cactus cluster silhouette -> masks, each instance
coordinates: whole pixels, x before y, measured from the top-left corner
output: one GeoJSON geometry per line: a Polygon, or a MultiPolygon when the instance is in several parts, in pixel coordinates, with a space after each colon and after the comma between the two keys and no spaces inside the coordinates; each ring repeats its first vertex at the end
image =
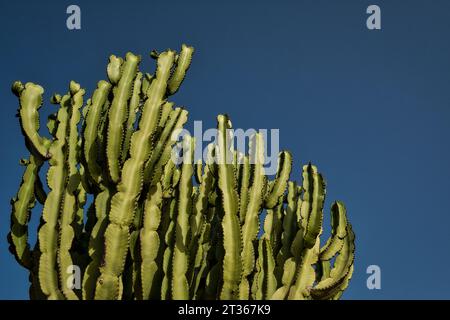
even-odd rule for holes
{"type": "Polygon", "coordinates": [[[188,112],[168,100],[179,88],[189,68],[194,49],[184,44],[179,53],[169,49],[160,53],[153,51],[151,55],[157,62],[154,74],[140,72],[140,57],[128,52],[124,58],[111,55],[107,67],[108,81],[100,80],[90,99],[85,99],[85,90],[72,80],[66,95],[53,95],[51,102],[60,106],[58,111],[47,118],[48,138],[40,134],[39,110],[43,102],[43,88],[36,84],[15,82],[11,88],[19,100],[18,116],[30,158],[20,161],[25,169],[17,195],[12,200],[11,228],[8,238],[11,251],[20,265],[29,270],[31,299],[338,299],[346,288],[353,272],[354,252],[354,235],[343,204],[336,201],[331,208],[331,237],[320,247],[325,196],[325,182],[315,165],[304,165],[299,184],[291,179],[292,156],[288,151],[280,151],[277,174],[272,180],[264,172],[264,140],[259,132],[250,139],[248,154],[234,150],[229,133],[231,122],[227,115],[217,116],[218,139],[208,146],[208,161],[194,161],[195,139],[186,134],[180,142],[172,134],[186,123],[188,112]],[[28,223],[37,200],[43,207],[35,245],[30,245],[28,223]],[[182,144],[182,163],[178,164],[171,160],[172,149],[177,142],[182,144]],[[73,266],[80,268],[81,286],[70,286],[73,266]],[[45,188],[41,180],[46,161],[48,165],[45,188]]]}

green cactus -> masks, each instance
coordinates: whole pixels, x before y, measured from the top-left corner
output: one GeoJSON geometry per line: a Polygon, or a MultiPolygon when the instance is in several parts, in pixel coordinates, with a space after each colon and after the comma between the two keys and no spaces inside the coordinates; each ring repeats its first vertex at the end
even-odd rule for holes
{"type": "Polygon", "coordinates": [[[187,121],[188,112],[167,100],[179,90],[190,66],[194,49],[184,44],[179,54],[172,50],[150,53],[158,65],[153,75],[139,70],[141,58],[129,52],[124,59],[111,54],[107,68],[107,80],[100,80],[90,99],[84,99],[85,91],[78,83],[71,81],[67,95],[53,95],[51,102],[59,105],[58,111],[48,117],[47,126],[51,139],[40,134],[39,110],[42,105],[44,89],[37,84],[15,82],[11,88],[19,99],[18,115],[30,159],[20,161],[26,167],[17,195],[12,199],[11,228],[8,238],[10,249],[18,263],[30,271],[30,298],[35,299],[285,299],[339,299],[349,283],[353,272],[355,238],[343,204],[336,201],[331,208],[331,236],[321,248],[320,244],[325,196],[325,181],[315,166],[310,164],[303,167],[302,180],[299,184],[291,179],[293,160],[288,150],[280,152],[277,172],[272,181],[264,171],[264,136],[257,132],[250,140],[248,155],[235,150],[232,143],[232,124],[227,114],[217,116],[217,140],[208,146],[208,160],[194,161],[196,139],[186,134],[179,143],[177,133],[187,121]],[[28,243],[28,223],[37,199],[43,206],[36,245],[28,243]],[[76,266],[81,270],[81,288],[70,284],[73,275],[67,271],[76,266]],[[49,164],[46,179],[48,194],[44,189],[39,175],[45,161],[49,164]],[[175,146],[182,147],[181,164],[176,163],[172,153],[175,146]],[[86,208],[89,198],[93,204],[86,208]]]}

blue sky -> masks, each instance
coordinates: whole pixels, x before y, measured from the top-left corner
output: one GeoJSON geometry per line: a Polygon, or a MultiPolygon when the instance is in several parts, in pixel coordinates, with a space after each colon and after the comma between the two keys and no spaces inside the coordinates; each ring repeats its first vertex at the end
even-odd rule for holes
{"type": "MultiPolygon", "coordinates": [[[[128,50],[144,56],[143,69],[154,70],[148,54],[152,49],[179,48],[182,42],[196,47],[194,60],[188,76],[179,93],[172,100],[190,110],[190,123],[202,119],[204,128],[215,126],[216,114],[227,112],[237,128],[280,128],[281,148],[290,150],[294,157],[293,179],[299,179],[302,165],[310,161],[316,164],[327,180],[327,211],[335,198],[344,201],[356,234],[357,253],[354,277],[343,298],[350,299],[450,299],[450,282],[444,273],[450,262],[450,210],[447,202],[450,191],[450,79],[449,2],[440,0],[428,1],[324,1],[174,1],[147,1],[27,1],[1,2],[0,34],[2,70],[0,79],[1,109],[0,123],[2,152],[0,175],[0,299],[27,299],[27,273],[17,265],[7,249],[6,239],[10,211],[9,198],[16,193],[23,172],[17,161],[27,153],[16,117],[17,100],[10,92],[10,85],[15,80],[36,82],[44,86],[47,100],[53,92],[66,92],[70,80],[76,80],[91,93],[97,81],[105,77],[105,64],[110,53],[124,55],[128,50]],[[82,14],[82,30],[70,32],[66,27],[66,7],[71,4],[79,4],[82,14]],[[380,5],[382,15],[382,30],[370,31],[366,28],[366,7],[371,4],[380,5]],[[366,268],[373,264],[379,265],[382,272],[382,290],[368,290],[366,268]]],[[[47,103],[42,110],[48,113],[55,108],[47,103]]]]}

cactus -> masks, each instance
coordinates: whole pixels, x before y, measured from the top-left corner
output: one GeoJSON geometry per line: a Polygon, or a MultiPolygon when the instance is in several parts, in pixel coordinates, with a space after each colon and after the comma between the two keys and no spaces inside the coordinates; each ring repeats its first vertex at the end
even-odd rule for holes
{"type": "Polygon", "coordinates": [[[141,57],[127,52],[125,59],[111,55],[107,67],[107,80],[101,80],[90,98],[85,100],[85,90],[77,83],[71,80],[67,94],[52,96],[51,103],[59,105],[58,111],[49,116],[47,124],[50,139],[40,134],[39,110],[43,103],[43,88],[36,84],[15,82],[11,88],[19,99],[18,115],[30,159],[21,161],[25,169],[17,195],[11,201],[11,228],[8,238],[10,249],[19,264],[30,271],[30,298],[35,299],[272,299],[338,299],[347,287],[353,272],[355,237],[343,204],[336,201],[331,208],[331,236],[321,248],[320,242],[325,198],[325,180],[312,163],[303,167],[301,182],[291,180],[293,159],[288,151],[280,152],[277,173],[273,179],[266,175],[264,167],[264,141],[262,133],[256,133],[250,140],[248,154],[234,149],[232,142],[232,123],[227,115],[217,116],[217,140],[209,145],[207,161],[194,161],[195,138],[185,135],[180,143],[176,134],[187,121],[188,112],[167,100],[179,90],[191,63],[194,48],[183,45],[179,54],[170,49],[160,53],[152,51],[151,56],[157,61],[154,75],[139,70],[141,57]],[[37,201],[44,205],[34,247],[28,242],[28,221],[37,201]],[[173,148],[182,146],[182,163],[178,164],[171,160],[173,148]],[[47,190],[43,187],[40,176],[45,161],[49,164],[46,176],[47,190]],[[70,283],[74,276],[80,277],[80,288],[70,283]]]}

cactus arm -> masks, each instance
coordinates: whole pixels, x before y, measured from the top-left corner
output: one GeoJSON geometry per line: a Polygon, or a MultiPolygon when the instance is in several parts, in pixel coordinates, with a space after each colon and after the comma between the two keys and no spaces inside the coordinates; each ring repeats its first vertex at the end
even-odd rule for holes
{"type": "Polygon", "coordinates": [[[167,198],[171,198],[173,196],[172,179],[175,169],[175,163],[172,161],[168,161],[168,163],[164,167],[163,174],[161,178],[162,187],[163,193],[163,197],[167,199],[167,198]]]}
{"type": "Polygon", "coordinates": [[[172,295],[173,299],[178,300],[182,299],[185,300],[189,298],[189,285],[187,277],[189,258],[188,254],[190,230],[189,229],[189,221],[191,216],[192,204],[192,182],[195,139],[186,134],[183,140],[183,160],[180,180],[179,185],[178,208],[177,224],[175,230],[175,243],[173,259],[173,266],[172,295]]]}
{"type": "Polygon", "coordinates": [[[158,251],[160,244],[160,239],[157,231],[161,220],[161,216],[162,188],[160,183],[150,189],[145,205],[143,227],[140,232],[139,239],[140,240],[141,268],[142,299],[149,299],[153,290],[157,289],[157,284],[154,280],[157,270],[159,267],[156,262],[158,251]]]}
{"type": "Polygon", "coordinates": [[[76,200],[75,195],[66,189],[63,199],[63,203],[62,207],[60,225],[59,246],[57,255],[58,269],[60,278],[61,290],[66,298],[69,300],[78,300],[77,296],[69,286],[67,281],[70,275],[67,271],[69,266],[74,265],[70,251],[75,236],[73,228],[71,224],[73,223],[75,212],[76,200]]]}
{"type": "Polygon", "coordinates": [[[269,299],[277,289],[277,280],[275,274],[275,259],[272,247],[268,239],[263,239],[263,252],[265,258],[265,262],[264,266],[266,270],[265,274],[266,278],[264,282],[265,286],[264,299],[269,299]]]}
{"type": "MultiPolygon", "coordinates": [[[[159,159],[169,140],[172,140],[170,135],[183,109],[179,108],[173,109],[173,102],[165,102],[162,107],[162,110],[166,110],[165,112],[161,111],[161,118],[163,113],[167,113],[167,109],[170,109],[169,116],[168,114],[163,126],[158,125],[158,129],[162,130],[159,135],[159,137],[152,137],[152,141],[157,138],[152,149],[152,153],[145,166],[144,173],[144,182],[147,183],[151,180],[156,184],[159,180],[160,176],[152,180],[153,176],[155,175],[154,171],[156,163],[159,159]]],[[[171,141],[174,143],[177,141],[171,141]]]]}
{"type": "Polygon", "coordinates": [[[250,179],[251,173],[249,157],[245,156],[243,159],[242,167],[240,177],[241,175],[240,184],[240,205],[239,210],[240,224],[244,224],[246,212],[247,212],[247,207],[248,203],[249,195],[248,191],[250,187],[250,179]]]}
{"type": "Polygon", "coordinates": [[[344,244],[336,258],[334,265],[330,272],[329,277],[319,282],[311,291],[312,296],[316,299],[329,299],[335,296],[347,286],[353,270],[354,256],[355,245],[354,244],[354,234],[351,225],[347,224],[347,231],[348,235],[344,238],[344,244]]]}
{"type": "MultiPolygon", "coordinates": [[[[91,260],[84,273],[82,287],[83,299],[88,300],[92,300],[94,297],[96,281],[100,273],[99,269],[101,264],[104,252],[104,235],[108,222],[107,214],[109,210],[111,197],[111,193],[109,189],[104,189],[103,191],[96,195],[93,208],[94,208],[96,221],[92,228],[92,231],[90,232],[89,247],[88,253],[91,260]]],[[[90,229],[88,224],[85,228],[90,229]]]]}
{"type": "Polygon", "coordinates": [[[78,124],[81,118],[80,108],[82,107],[83,103],[83,97],[85,93],[84,89],[80,89],[80,85],[72,81],[71,82],[71,107],[69,111],[69,117],[70,115],[69,124],[67,142],[68,144],[67,149],[68,153],[67,157],[68,169],[69,187],[73,187],[73,193],[77,188],[80,181],[80,174],[77,167],[79,155],[78,132],[78,124]]]}
{"type": "Polygon", "coordinates": [[[128,113],[127,122],[125,130],[125,134],[122,148],[121,159],[121,163],[124,163],[127,157],[128,157],[128,153],[129,149],[131,136],[134,130],[134,125],[136,120],[136,116],[139,109],[140,97],[140,93],[142,78],[142,73],[138,72],[134,81],[132,92],[128,108],[128,113]]]}
{"type": "Polygon", "coordinates": [[[197,243],[197,239],[201,232],[202,226],[202,221],[206,215],[208,207],[208,198],[212,188],[213,182],[213,177],[210,171],[208,166],[205,166],[204,174],[201,177],[201,181],[198,192],[195,198],[195,201],[193,209],[193,214],[190,220],[192,239],[191,243],[197,243]]]}
{"type": "Polygon", "coordinates": [[[317,261],[318,258],[319,244],[318,238],[316,242],[312,248],[308,248],[304,247],[304,249],[301,254],[301,260],[298,266],[295,284],[291,287],[288,298],[292,300],[299,300],[308,299],[310,295],[311,290],[315,280],[315,270],[313,266],[317,261]]]}
{"type": "Polygon", "coordinates": [[[119,81],[121,77],[121,68],[123,64],[123,59],[112,54],[109,58],[109,62],[107,66],[107,74],[109,79],[112,84],[117,84],[119,81]]]}
{"type": "Polygon", "coordinates": [[[214,209],[212,208],[208,208],[208,216],[203,220],[205,220],[202,226],[202,230],[200,236],[198,240],[199,246],[196,254],[194,263],[195,269],[193,273],[193,277],[191,289],[191,296],[194,300],[198,298],[198,294],[200,282],[203,278],[205,274],[210,263],[208,262],[207,256],[212,245],[210,236],[211,230],[211,221],[213,217],[214,209]]]}
{"type": "MultiPolygon", "coordinates": [[[[144,181],[148,183],[150,180],[152,186],[160,180],[162,173],[162,169],[166,165],[170,158],[173,144],[176,142],[176,137],[172,137],[173,131],[183,127],[187,120],[188,112],[181,108],[177,108],[172,110],[161,134],[154,148],[150,158],[146,164],[144,174],[144,181]]],[[[172,103],[167,103],[164,105],[172,105],[172,103]]]]}
{"type": "Polygon", "coordinates": [[[120,178],[119,160],[124,131],[124,124],[126,120],[127,112],[127,102],[131,95],[133,80],[135,78],[140,58],[131,53],[127,53],[125,62],[123,63],[121,76],[117,87],[114,93],[114,97],[109,112],[109,118],[107,134],[107,150],[106,148],[108,167],[110,176],[113,182],[117,183],[120,178]]]}
{"type": "Polygon", "coordinates": [[[181,170],[179,168],[175,168],[172,176],[172,188],[176,188],[179,182],[181,174],[181,170]]]}
{"type": "Polygon", "coordinates": [[[165,128],[167,121],[168,120],[170,115],[173,110],[173,103],[166,103],[168,102],[164,103],[161,109],[161,115],[160,120],[158,126],[160,128],[165,128]]]}
{"type": "Polygon", "coordinates": [[[347,226],[346,211],[343,203],[339,202],[335,202],[332,206],[331,211],[331,215],[332,235],[326,243],[320,250],[320,260],[331,260],[341,249],[344,243],[344,239],[347,235],[347,226]]]}
{"type": "Polygon", "coordinates": [[[273,254],[272,247],[268,238],[263,238],[258,241],[258,258],[256,263],[258,272],[255,274],[252,286],[252,295],[253,299],[260,300],[264,300],[270,298],[277,289],[277,281],[274,273],[275,267],[275,260],[273,254]]]}
{"type": "Polygon", "coordinates": [[[144,99],[148,97],[148,91],[150,87],[150,85],[154,78],[154,76],[148,73],[145,73],[143,76],[141,90],[141,95],[144,99]]]}
{"type": "Polygon", "coordinates": [[[38,111],[42,104],[42,96],[45,90],[40,86],[30,82],[25,84],[24,86],[19,82],[14,82],[12,89],[13,91],[19,98],[20,105],[19,110],[19,116],[21,128],[30,148],[30,153],[35,153],[44,158],[48,158],[52,155],[48,154],[51,141],[44,137],[40,136],[39,131],[40,124],[39,123],[39,115],[38,111]]]}
{"type": "Polygon", "coordinates": [[[311,248],[313,247],[317,237],[321,231],[323,216],[323,208],[325,196],[325,183],[321,175],[317,172],[317,168],[309,163],[308,165],[303,167],[303,185],[304,193],[301,208],[302,219],[306,224],[304,239],[306,247],[311,248]]]}
{"type": "MultiPolygon", "coordinates": [[[[139,217],[138,224],[136,224],[136,218],[130,235],[129,252],[127,256],[125,267],[123,274],[124,293],[123,300],[128,300],[132,299],[141,300],[143,299],[142,292],[143,292],[142,279],[142,275],[141,271],[143,266],[142,263],[140,236],[143,222],[144,208],[143,209],[144,204],[140,204],[136,211],[135,217],[139,217]]],[[[153,276],[153,282],[155,282],[156,276],[153,276]]]]}
{"type": "Polygon", "coordinates": [[[168,86],[169,94],[172,95],[177,92],[181,84],[185,77],[187,71],[191,63],[193,52],[194,54],[194,48],[183,44],[181,51],[176,60],[176,67],[169,81],[168,86]]]}
{"type": "Polygon", "coordinates": [[[289,290],[291,286],[293,278],[295,277],[296,265],[295,259],[293,257],[289,257],[285,262],[283,266],[283,270],[281,273],[282,277],[280,281],[281,285],[273,294],[270,298],[272,300],[284,300],[288,296],[289,290]]]}
{"type": "MultiPolygon", "coordinates": [[[[108,113],[111,103],[107,98],[103,106],[97,131],[97,147],[98,151],[97,154],[97,161],[99,165],[103,168],[107,167],[106,161],[107,163],[105,151],[106,145],[108,122],[108,113]]],[[[103,181],[110,182],[110,178],[107,170],[103,170],[102,175],[103,181]]]]}
{"type": "Polygon", "coordinates": [[[35,188],[38,177],[39,168],[42,164],[42,160],[40,158],[30,155],[29,161],[21,161],[22,164],[27,166],[23,175],[21,184],[17,193],[16,197],[11,200],[12,211],[11,214],[11,229],[8,235],[8,240],[10,244],[10,250],[14,255],[18,263],[27,269],[31,269],[33,261],[32,260],[32,255],[28,241],[28,222],[30,218],[31,211],[35,204],[35,188]]]}
{"type": "Polygon", "coordinates": [[[279,153],[278,162],[278,168],[275,180],[270,190],[270,191],[265,200],[265,207],[270,209],[274,207],[278,203],[278,199],[283,195],[286,189],[289,178],[291,172],[292,164],[292,156],[288,151],[283,151],[279,153]]]}
{"type": "Polygon", "coordinates": [[[174,237],[175,229],[175,223],[177,211],[177,203],[176,199],[172,199],[170,204],[169,211],[169,217],[170,221],[168,224],[167,230],[164,236],[164,243],[165,245],[163,257],[163,269],[164,275],[163,280],[161,286],[161,299],[166,300],[171,298],[171,292],[172,268],[173,265],[172,262],[174,248],[175,236],[174,237]]]}
{"type": "Polygon", "coordinates": [[[97,88],[94,92],[91,100],[91,104],[87,112],[84,133],[84,145],[83,147],[85,160],[87,164],[87,170],[90,177],[98,184],[100,183],[102,169],[97,162],[98,151],[96,142],[97,138],[97,134],[101,117],[102,109],[106,101],[111,88],[111,86],[107,81],[98,81],[97,88]]]}
{"type": "Polygon", "coordinates": [[[242,269],[240,256],[241,248],[241,234],[238,213],[238,197],[236,189],[236,183],[233,166],[229,158],[230,154],[229,145],[230,147],[229,137],[227,132],[228,126],[228,117],[219,114],[218,119],[218,148],[216,148],[219,162],[218,167],[218,171],[219,179],[218,184],[221,195],[224,214],[222,219],[223,239],[223,245],[225,252],[223,260],[223,285],[220,295],[220,299],[232,299],[237,297],[238,290],[242,269]]]}
{"type": "MultiPolygon", "coordinates": [[[[176,138],[173,135],[167,142],[155,165],[153,165],[153,171],[152,178],[150,184],[152,185],[156,183],[161,178],[162,170],[161,168],[164,168],[169,161],[174,143],[176,138]]],[[[188,113],[186,110],[182,110],[172,131],[172,134],[176,130],[183,127],[184,123],[187,121],[187,117],[188,113]]]]}
{"type": "MultiPolygon", "coordinates": [[[[310,164],[304,167],[303,174],[303,188],[304,190],[303,199],[298,198],[296,206],[300,208],[301,219],[297,233],[290,247],[290,252],[294,258],[285,262],[284,268],[290,271],[282,277],[283,287],[277,290],[274,294],[274,298],[286,298],[286,294],[289,299],[307,299],[310,295],[310,291],[315,280],[315,271],[312,265],[317,262],[319,251],[319,236],[321,232],[322,214],[323,203],[325,194],[325,186],[322,178],[315,167],[310,164]],[[293,268],[297,270],[293,275],[292,271],[293,268]]],[[[299,189],[294,185],[289,184],[289,187],[293,194],[298,193],[299,189]]],[[[288,209],[290,196],[288,191],[288,209]]],[[[292,216],[296,218],[296,216],[292,211],[292,216]]]]}
{"type": "Polygon", "coordinates": [[[142,184],[144,165],[150,154],[150,144],[148,143],[157,125],[159,118],[160,108],[167,86],[167,81],[174,58],[174,51],[168,51],[161,54],[157,61],[158,65],[155,79],[150,86],[149,90],[150,94],[144,105],[139,124],[139,129],[132,134],[130,152],[131,157],[124,163],[121,176],[122,178],[117,188],[118,192],[113,197],[111,201],[111,207],[109,217],[110,222],[105,233],[105,247],[106,251],[104,268],[97,282],[96,291],[96,297],[103,299],[108,299],[119,298],[118,294],[120,287],[120,276],[123,271],[124,263],[128,248],[129,227],[133,220],[138,198],[142,188],[142,184]]]}
{"type": "Polygon", "coordinates": [[[281,248],[277,256],[277,268],[276,272],[278,281],[281,281],[283,272],[284,274],[286,268],[291,268],[285,266],[285,263],[288,258],[291,257],[290,247],[295,237],[297,230],[297,221],[296,212],[299,198],[297,185],[295,182],[289,181],[288,185],[287,204],[284,214],[282,225],[283,230],[281,236],[281,248]]]}
{"type": "MultiPolygon", "coordinates": [[[[195,297],[201,277],[206,267],[206,263],[205,259],[209,248],[207,241],[210,230],[210,217],[208,217],[208,201],[209,195],[213,186],[213,177],[208,166],[205,166],[204,174],[199,173],[201,182],[197,193],[194,199],[193,214],[190,219],[191,239],[189,249],[189,253],[191,261],[189,270],[190,296],[195,297]]],[[[200,163],[197,167],[201,166],[201,161],[200,163]]]]}
{"type": "Polygon", "coordinates": [[[38,231],[39,247],[41,253],[39,263],[39,280],[43,293],[50,299],[61,299],[63,297],[58,287],[58,280],[56,260],[57,252],[57,225],[67,176],[64,150],[66,146],[66,137],[69,119],[68,106],[70,103],[70,95],[65,95],[61,100],[61,106],[58,112],[57,118],[59,123],[56,133],[56,139],[51,145],[49,151],[52,156],[49,161],[50,166],[47,175],[47,181],[50,191],[45,202],[42,215],[43,223],[38,231]]]}
{"type": "Polygon", "coordinates": [[[239,193],[241,189],[241,176],[240,178],[241,165],[243,154],[236,150],[232,150],[233,154],[233,164],[237,183],[237,187],[238,193],[239,193]]]}
{"type": "Polygon", "coordinates": [[[283,285],[275,291],[271,298],[277,300],[287,298],[291,287],[295,281],[296,277],[296,270],[302,259],[302,253],[305,254],[303,246],[304,246],[303,240],[304,230],[300,223],[297,226],[297,212],[300,205],[301,207],[301,201],[299,192],[300,190],[295,182],[288,181],[287,205],[284,211],[284,215],[282,220],[281,247],[276,259],[276,267],[275,272],[278,282],[283,285]]]}
{"type": "Polygon", "coordinates": [[[344,279],[338,290],[335,290],[338,292],[331,297],[329,298],[332,300],[336,300],[340,299],[344,292],[344,291],[348,286],[353,274],[354,269],[354,265],[352,265],[348,273],[344,279]]]}
{"type": "Polygon", "coordinates": [[[272,209],[267,209],[267,213],[264,222],[264,233],[262,237],[268,239],[272,247],[272,252],[279,252],[281,243],[282,223],[282,217],[283,213],[282,212],[284,208],[283,205],[283,200],[284,196],[281,196],[279,200],[277,205],[272,209]]]}
{"type": "Polygon", "coordinates": [[[129,298],[142,299],[142,283],[141,270],[142,260],[141,251],[140,234],[143,227],[143,219],[147,198],[145,198],[143,202],[138,204],[131,229],[130,238],[129,253],[127,257],[126,267],[124,272],[124,289],[127,291],[123,298],[125,301],[129,298]],[[127,281],[132,281],[130,283],[125,286],[127,281]]]}
{"type": "Polygon", "coordinates": [[[67,169],[68,181],[63,195],[62,208],[60,222],[60,229],[58,255],[58,263],[61,287],[62,292],[67,299],[74,300],[79,299],[72,289],[68,285],[68,279],[71,275],[67,271],[69,267],[73,265],[72,256],[70,252],[75,235],[73,224],[78,205],[76,194],[80,180],[80,175],[77,168],[78,126],[80,118],[80,114],[79,110],[83,103],[84,90],[79,88],[78,84],[71,82],[71,92],[72,96],[70,100],[68,136],[67,139],[67,169]]]}
{"type": "Polygon", "coordinates": [[[200,283],[203,278],[209,264],[206,258],[210,248],[211,248],[209,241],[208,235],[210,231],[210,224],[204,224],[203,227],[204,231],[199,239],[200,243],[199,249],[197,251],[195,258],[195,266],[196,270],[193,276],[192,284],[190,292],[192,299],[198,299],[199,289],[200,283]]]}
{"type": "MultiPolygon", "coordinates": [[[[255,271],[253,276],[253,280],[251,286],[251,298],[254,300],[262,300],[264,295],[263,291],[265,274],[264,263],[263,243],[263,239],[258,240],[258,257],[256,261],[255,267],[255,271]]],[[[246,281],[246,286],[248,286],[248,281],[246,281]]],[[[241,284],[242,287],[242,281],[241,284]]]]}
{"type": "Polygon", "coordinates": [[[297,232],[295,237],[292,242],[291,249],[292,256],[285,260],[281,280],[282,286],[275,291],[270,299],[278,300],[289,299],[300,299],[302,300],[308,298],[310,290],[315,280],[315,271],[312,265],[317,262],[317,258],[319,250],[319,238],[314,247],[309,249],[304,247],[303,234],[304,233],[301,227],[297,232]]]}
{"type": "Polygon", "coordinates": [[[267,213],[264,222],[264,233],[259,241],[257,266],[260,271],[263,267],[265,271],[260,274],[256,272],[252,287],[252,296],[255,300],[257,295],[263,299],[270,299],[276,290],[278,283],[276,275],[276,264],[274,252],[278,252],[281,242],[282,220],[283,200],[283,196],[281,196],[276,206],[272,209],[267,209],[267,213]]]}
{"type": "Polygon", "coordinates": [[[259,231],[259,219],[258,215],[263,205],[263,196],[266,184],[266,178],[263,165],[264,165],[264,142],[261,134],[256,134],[250,147],[251,153],[255,158],[253,182],[249,192],[250,196],[249,202],[247,207],[247,211],[244,224],[242,228],[242,250],[241,254],[242,266],[242,275],[238,298],[246,300],[249,296],[249,288],[250,288],[247,277],[252,273],[255,263],[255,246],[254,241],[255,241],[259,231]]]}
{"type": "Polygon", "coordinates": [[[117,224],[109,224],[105,232],[105,254],[104,259],[105,263],[101,268],[101,274],[98,278],[95,293],[95,299],[102,300],[120,299],[123,286],[121,278],[125,263],[126,256],[129,245],[130,236],[128,227],[117,224]],[[115,263],[107,263],[111,261],[115,263]]]}

